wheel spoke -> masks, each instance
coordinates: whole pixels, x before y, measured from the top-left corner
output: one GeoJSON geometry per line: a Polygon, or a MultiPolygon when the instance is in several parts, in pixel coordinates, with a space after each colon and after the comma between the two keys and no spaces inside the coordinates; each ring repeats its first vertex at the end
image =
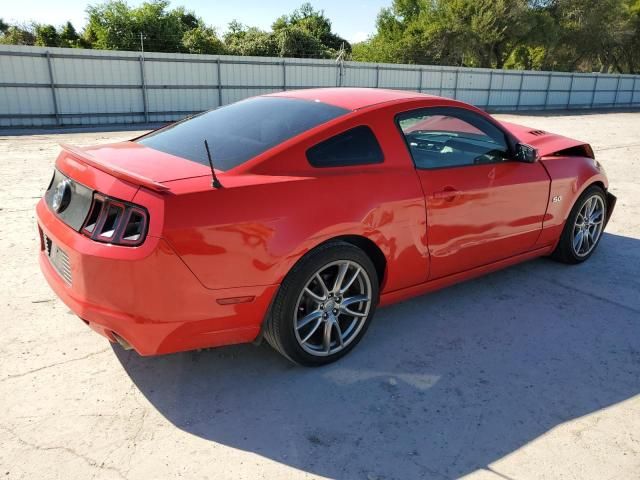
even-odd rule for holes
{"type": "Polygon", "coordinates": [[[303,344],[307,342],[316,332],[320,326],[323,322],[322,318],[318,318],[315,325],[314,325],[310,331],[301,341],[303,344]]]}
{"type": "Polygon", "coordinates": [[[580,253],[581,248],[583,243],[584,233],[582,230],[578,232],[574,238],[574,249],[576,253],[580,253]]]}
{"type": "Polygon", "coordinates": [[[346,274],[349,267],[349,263],[345,262],[339,265],[338,273],[335,280],[333,288],[333,292],[336,293],[340,291],[346,274]]]}
{"type": "Polygon", "coordinates": [[[319,282],[322,289],[324,298],[327,298],[329,294],[329,291],[327,286],[319,273],[317,273],[316,276],[317,281],[319,282]]]}
{"type": "Polygon", "coordinates": [[[342,300],[341,307],[346,307],[352,304],[357,303],[368,301],[370,300],[368,296],[366,295],[357,295],[352,297],[348,297],[342,300]]]}
{"type": "Polygon", "coordinates": [[[584,238],[584,252],[585,252],[589,251],[591,238],[590,234],[588,230],[585,230],[583,238],[584,238]]]}
{"type": "Polygon", "coordinates": [[[322,317],[323,312],[319,310],[315,310],[308,314],[303,318],[299,321],[296,328],[299,330],[301,329],[310,323],[314,320],[315,320],[322,317]]]}
{"type": "Polygon", "coordinates": [[[357,312],[350,309],[346,307],[342,307],[341,310],[342,313],[353,316],[358,317],[365,317],[368,315],[365,313],[357,312]]]}
{"type": "Polygon", "coordinates": [[[336,331],[338,337],[338,341],[341,347],[345,346],[344,345],[344,342],[342,330],[338,321],[335,321],[335,325],[336,331]]]}
{"type": "Polygon", "coordinates": [[[340,293],[342,294],[348,291],[348,290],[352,285],[358,277],[360,275],[361,269],[360,267],[357,267],[355,272],[353,275],[346,284],[341,288],[340,293]]]}
{"type": "Polygon", "coordinates": [[[314,292],[308,287],[305,287],[304,292],[309,295],[312,299],[318,303],[320,303],[326,300],[326,297],[324,297],[324,298],[318,295],[314,292]]]}
{"type": "Polygon", "coordinates": [[[331,341],[331,337],[333,322],[329,321],[325,322],[325,323],[323,339],[323,347],[325,352],[328,353],[330,350],[331,341]]]}

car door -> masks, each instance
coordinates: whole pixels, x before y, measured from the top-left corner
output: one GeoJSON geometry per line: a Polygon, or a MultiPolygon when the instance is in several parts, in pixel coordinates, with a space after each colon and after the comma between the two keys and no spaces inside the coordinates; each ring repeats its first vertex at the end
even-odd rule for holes
{"type": "Polygon", "coordinates": [[[431,260],[429,279],[434,279],[461,272],[519,254],[532,249],[540,233],[548,201],[550,179],[541,162],[527,163],[513,160],[511,143],[501,128],[480,114],[463,108],[447,107],[436,107],[405,112],[396,117],[397,124],[404,136],[414,162],[425,196],[427,208],[427,238],[431,260]]]}

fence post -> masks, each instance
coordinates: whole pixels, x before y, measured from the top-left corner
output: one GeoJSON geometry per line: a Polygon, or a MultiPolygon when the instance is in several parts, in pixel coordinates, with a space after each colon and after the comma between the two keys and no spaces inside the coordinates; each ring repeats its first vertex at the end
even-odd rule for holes
{"type": "Polygon", "coordinates": [[[573,91],[573,87],[574,83],[575,73],[572,73],[571,76],[571,80],[569,89],[568,94],[568,98],[566,106],[567,111],[568,110],[570,109],[571,101],[571,96],[573,91]]]}
{"type": "Polygon", "coordinates": [[[552,79],[552,74],[553,73],[549,72],[545,95],[544,110],[546,110],[548,106],[548,102],[550,87],[552,79]]]}
{"type": "Polygon", "coordinates": [[[637,76],[634,76],[634,79],[632,89],[631,97],[630,101],[630,105],[633,106],[634,104],[634,99],[635,95],[636,87],[637,76]]]}
{"type": "Polygon", "coordinates": [[[457,68],[455,72],[456,73],[455,77],[454,94],[454,99],[457,99],[458,95],[458,86],[459,72],[459,68],[457,68]]]}
{"type": "Polygon", "coordinates": [[[485,106],[485,110],[489,108],[491,103],[492,85],[493,75],[493,69],[491,69],[489,75],[489,79],[488,94],[487,101],[485,106]]]}
{"type": "Polygon", "coordinates": [[[141,54],[139,57],[139,62],[141,78],[141,87],[145,120],[146,123],[149,123],[149,118],[148,105],[146,84],[146,80],[144,62],[144,58],[141,54]]]}
{"type": "Polygon", "coordinates": [[[379,86],[379,65],[376,65],[376,75],[375,84],[375,88],[378,88],[379,86]]]}
{"type": "Polygon", "coordinates": [[[336,62],[337,69],[336,74],[337,74],[336,81],[336,86],[338,87],[342,87],[343,79],[343,63],[341,59],[340,61],[336,62]]]}
{"type": "Polygon", "coordinates": [[[421,69],[418,70],[419,76],[418,89],[418,93],[422,93],[422,82],[423,82],[422,78],[423,74],[423,70],[421,69]]]}
{"type": "Polygon", "coordinates": [[[520,106],[521,100],[522,89],[523,85],[524,77],[524,72],[521,72],[520,76],[520,80],[518,92],[516,108],[516,111],[518,111],[520,106]]]}
{"type": "Polygon", "coordinates": [[[595,98],[597,90],[598,85],[599,77],[597,74],[594,78],[595,78],[595,80],[592,93],[590,105],[590,108],[593,108],[595,102],[595,98]]]}
{"type": "Polygon", "coordinates": [[[287,90],[287,86],[286,67],[286,63],[284,59],[283,58],[282,65],[283,83],[283,91],[285,91],[287,90]]]}
{"type": "Polygon", "coordinates": [[[221,69],[221,64],[219,56],[216,61],[217,67],[217,81],[218,103],[218,107],[222,107],[222,90],[221,69]]]}
{"type": "Polygon", "coordinates": [[[616,88],[613,106],[616,107],[617,103],[618,103],[619,89],[621,82],[621,75],[618,75],[617,79],[616,88]]]}
{"type": "Polygon", "coordinates": [[[439,90],[439,96],[442,96],[443,88],[443,79],[444,73],[445,73],[443,69],[440,69],[440,73],[439,90]]]}
{"type": "Polygon", "coordinates": [[[48,69],[53,103],[56,122],[57,125],[61,125],[61,119],[57,100],[57,96],[54,77],[50,53],[51,52],[47,51],[46,56],[48,69]]]}

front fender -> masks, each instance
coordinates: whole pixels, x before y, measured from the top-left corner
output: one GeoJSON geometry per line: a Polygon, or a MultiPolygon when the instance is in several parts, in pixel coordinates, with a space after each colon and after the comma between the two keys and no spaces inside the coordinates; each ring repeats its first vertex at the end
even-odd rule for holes
{"type": "Polygon", "coordinates": [[[602,167],[597,161],[586,157],[570,157],[555,156],[551,157],[544,157],[541,161],[547,170],[551,179],[548,204],[543,223],[543,229],[537,244],[539,246],[557,243],[565,223],[575,203],[583,192],[590,186],[594,184],[600,184],[606,191],[608,187],[608,180],[602,167]]]}

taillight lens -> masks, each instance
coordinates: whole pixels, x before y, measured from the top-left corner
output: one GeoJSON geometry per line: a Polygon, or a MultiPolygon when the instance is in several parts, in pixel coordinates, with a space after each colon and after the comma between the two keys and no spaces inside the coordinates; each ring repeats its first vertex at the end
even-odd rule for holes
{"type": "Polygon", "coordinates": [[[148,212],[142,207],[95,193],[93,197],[92,206],[80,232],[96,241],[118,245],[131,246],[140,245],[145,239],[148,226],[148,212]]]}

